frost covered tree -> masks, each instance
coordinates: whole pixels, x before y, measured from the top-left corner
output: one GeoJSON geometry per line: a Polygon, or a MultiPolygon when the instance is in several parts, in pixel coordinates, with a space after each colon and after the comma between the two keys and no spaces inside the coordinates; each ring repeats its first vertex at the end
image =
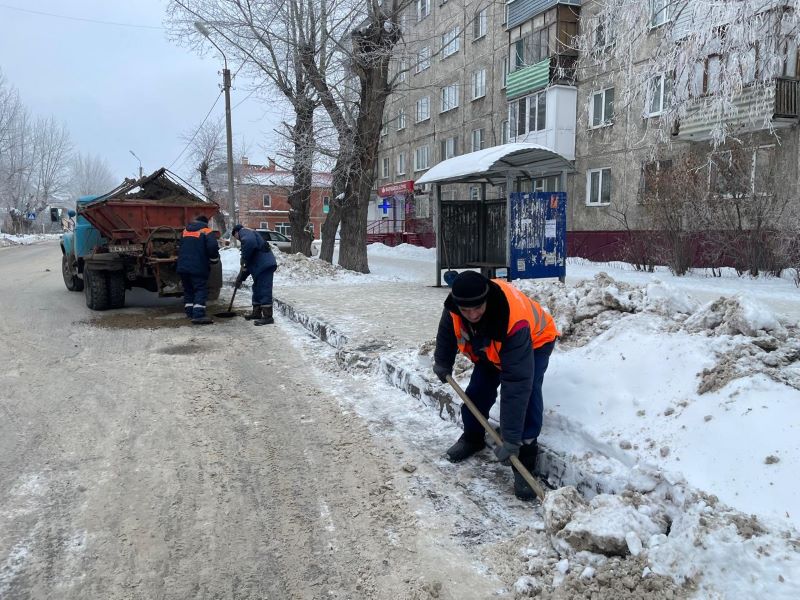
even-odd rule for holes
{"type": "Polygon", "coordinates": [[[100,156],[79,152],[74,155],[71,165],[71,177],[69,187],[70,194],[75,197],[105,193],[111,190],[120,183],[115,178],[106,160],[100,156]]]}
{"type": "MultiPolygon", "coordinates": [[[[225,202],[225,198],[214,187],[210,174],[217,168],[224,167],[225,161],[225,126],[221,118],[210,122],[206,121],[190,133],[185,134],[182,139],[187,143],[188,153],[188,160],[199,177],[201,186],[206,197],[222,206],[225,202]]],[[[228,230],[225,216],[221,210],[212,218],[218,230],[223,232],[228,230]]]]}
{"type": "Polygon", "coordinates": [[[775,80],[785,75],[795,77],[797,70],[800,0],[594,0],[583,5],[581,35],[576,39],[581,52],[580,67],[582,71],[614,70],[616,80],[616,110],[629,106],[643,107],[642,115],[660,114],[660,141],[668,141],[670,135],[680,130],[681,123],[690,112],[701,115],[710,127],[710,137],[717,146],[741,128],[743,122],[769,129],[780,89],[775,80]]]}

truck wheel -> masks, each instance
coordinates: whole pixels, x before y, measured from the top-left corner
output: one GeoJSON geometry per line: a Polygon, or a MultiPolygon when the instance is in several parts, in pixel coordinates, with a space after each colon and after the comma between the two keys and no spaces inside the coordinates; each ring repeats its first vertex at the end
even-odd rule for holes
{"type": "Polygon", "coordinates": [[[222,266],[220,262],[211,265],[210,272],[208,279],[208,301],[214,301],[219,298],[222,285],[222,266]]]}
{"type": "Polygon", "coordinates": [[[73,273],[69,258],[66,254],[62,254],[62,273],[65,285],[68,290],[79,292],[83,290],[84,286],[83,280],[73,273]]]}
{"type": "Polygon", "coordinates": [[[87,307],[93,310],[101,311],[109,309],[109,299],[107,277],[106,272],[86,268],[84,271],[84,289],[87,307]]]}
{"type": "Polygon", "coordinates": [[[125,303],[125,295],[126,291],[125,282],[125,276],[124,271],[113,271],[107,273],[108,287],[109,307],[112,309],[116,309],[123,308],[125,303]]]}

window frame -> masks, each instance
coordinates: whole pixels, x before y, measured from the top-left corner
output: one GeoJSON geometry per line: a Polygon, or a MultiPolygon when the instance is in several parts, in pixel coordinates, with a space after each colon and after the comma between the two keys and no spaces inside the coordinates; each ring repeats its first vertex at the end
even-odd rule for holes
{"type": "Polygon", "coordinates": [[[459,108],[459,85],[457,82],[443,86],[440,90],[440,114],[459,108]]]}
{"type": "Polygon", "coordinates": [[[431,52],[429,46],[426,46],[419,49],[417,53],[417,62],[415,66],[415,74],[418,74],[430,68],[431,64],[431,52]]]}
{"type": "Polygon", "coordinates": [[[476,128],[472,129],[470,138],[471,140],[471,151],[473,152],[481,150],[485,148],[486,139],[485,132],[485,128],[476,128]],[[476,147],[476,134],[478,134],[478,147],[476,147]]]}
{"type": "Polygon", "coordinates": [[[645,114],[647,118],[655,117],[663,115],[666,106],[667,77],[666,73],[661,73],[650,77],[648,87],[648,94],[645,99],[647,104],[645,114]],[[660,103],[659,110],[655,111],[652,110],[655,97],[655,88],[654,83],[657,79],[660,81],[659,89],[660,103]]]}
{"type": "Polygon", "coordinates": [[[417,22],[420,22],[430,15],[431,9],[430,5],[432,0],[416,0],[416,6],[417,22]]]}
{"type": "Polygon", "coordinates": [[[414,163],[413,167],[415,172],[426,170],[430,168],[430,161],[429,148],[428,144],[423,146],[419,146],[415,148],[414,157],[414,163]],[[426,152],[423,153],[426,160],[424,166],[419,164],[420,151],[424,150],[426,152]]]}
{"type": "Polygon", "coordinates": [[[271,208],[271,194],[269,193],[266,193],[262,194],[262,208],[271,208]]]}
{"type": "Polygon", "coordinates": [[[269,222],[267,221],[261,221],[260,220],[258,229],[264,229],[268,230],[269,228],[269,222]]]}
{"type": "Polygon", "coordinates": [[[655,29],[664,25],[670,21],[669,9],[671,5],[671,0],[649,0],[649,9],[648,26],[650,30],[655,29]],[[660,20],[656,23],[656,17],[660,16],[660,20]]]}
{"type": "Polygon", "coordinates": [[[451,136],[440,141],[440,153],[442,161],[458,156],[458,136],[451,136]]]}
{"type": "Polygon", "coordinates": [[[397,126],[396,131],[403,131],[406,127],[406,118],[405,107],[398,109],[397,120],[397,126]]]}
{"type": "Polygon", "coordinates": [[[614,123],[615,114],[614,110],[615,88],[611,86],[594,92],[590,95],[589,110],[589,129],[599,129],[605,127],[612,126],[614,123]],[[601,118],[599,123],[595,124],[595,98],[601,95],[601,118]],[[609,91],[612,95],[611,102],[611,115],[607,116],[608,99],[607,101],[609,91]]]}
{"type": "Polygon", "coordinates": [[[611,173],[611,167],[597,167],[599,168],[587,169],[586,174],[586,195],[585,202],[586,206],[607,206],[611,204],[612,192],[611,185],[613,181],[611,173]],[[592,201],[592,175],[598,174],[598,201],[592,201]],[[604,202],[602,199],[603,195],[603,189],[606,177],[608,180],[608,200],[604,202]]]}
{"type": "Polygon", "coordinates": [[[471,100],[474,101],[486,97],[486,67],[472,71],[472,96],[471,100]],[[481,82],[480,91],[478,88],[478,82],[480,78],[481,82]]]}
{"type": "Polygon", "coordinates": [[[398,152],[396,163],[396,168],[397,170],[396,175],[400,176],[406,174],[405,152],[398,152]]]}
{"type": "Polygon", "coordinates": [[[381,166],[381,179],[388,179],[390,176],[390,157],[382,157],[381,166]]]}
{"type": "Polygon", "coordinates": [[[415,118],[416,118],[415,123],[421,123],[426,121],[431,118],[430,109],[430,96],[425,96],[417,99],[416,103],[415,118]],[[427,113],[424,117],[420,118],[420,109],[422,101],[427,109],[427,113]]]}
{"type": "Polygon", "coordinates": [[[460,48],[460,35],[461,33],[459,25],[455,25],[453,28],[441,35],[441,61],[459,52],[460,48]]]}
{"type": "Polygon", "coordinates": [[[475,12],[473,23],[473,42],[477,41],[486,37],[488,33],[488,8],[485,7],[475,12]]]}

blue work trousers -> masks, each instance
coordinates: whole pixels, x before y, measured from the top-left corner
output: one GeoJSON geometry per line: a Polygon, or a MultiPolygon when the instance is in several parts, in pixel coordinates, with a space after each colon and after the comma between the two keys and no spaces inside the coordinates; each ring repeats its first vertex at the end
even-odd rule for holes
{"type": "MultiPolygon", "coordinates": [[[[544,377],[555,342],[551,342],[534,350],[534,376],[532,388],[525,417],[522,440],[537,439],[541,431],[543,420],[543,401],[542,386],[544,377]]],[[[500,371],[489,363],[481,362],[475,365],[466,393],[484,417],[488,418],[490,410],[496,401],[498,389],[500,385],[500,371]]],[[[466,405],[462,405],[461,411],[465,434],[478,437],[484,434],[484,430],[481,424],[472,414],[466,405]]]]}
{"type": "Polygon", "coordinates": [[[273,301],[273,279],[276,267],[271,267],[253,276],[252,297],[252,305],[271,306],[273,301]]]}
{"type": "Polygon", "coordinates": [[[208,275],[197,275],[181,273],[181,278],[184,291],[184,303],[188,317],[191,306],[191,317],[194,318],[206,317],[206,304],[208,296],[208,275]]]}

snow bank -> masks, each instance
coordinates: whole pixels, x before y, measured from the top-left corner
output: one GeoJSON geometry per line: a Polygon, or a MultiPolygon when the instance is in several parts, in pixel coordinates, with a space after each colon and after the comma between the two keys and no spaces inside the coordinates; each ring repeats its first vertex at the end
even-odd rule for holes
{"type": "Polygon", "coordinates": [[[21,235],[15,235],[0,233],[0,247],[20,245],[27,245],[48,240],[60,239],[61,234],[43,234],[21,235]]]}

